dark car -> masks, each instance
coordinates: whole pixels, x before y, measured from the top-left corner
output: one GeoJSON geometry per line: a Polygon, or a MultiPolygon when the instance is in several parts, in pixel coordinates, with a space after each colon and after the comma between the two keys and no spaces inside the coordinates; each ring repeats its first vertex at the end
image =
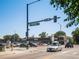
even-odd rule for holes
{"type": "Polygon", "coordinates": [[[15,47],[19,47],[21,43],[17,42],[13,42],[12,45],[15,47]]]}
{"type": "Polygon", "coordinates": [[[37,43],[31,42],[28,44],[32,47],[37,47],[37,43]]]}
{"type": "Polygon", "coordinates": [[[0,51],[5,51],[5,43],[0,43],[0,51]]]}
{"type": "Polygon", "coordinates": [[[65,48],[73,48],[73,44],[69,42],[67,44],[66,42],[65,48]]]}
{"type": "Polygon", "coordinates": [[[20,47],[27,47],[28,44],[26,43],[22,43],[21,42],[20,47]]]}

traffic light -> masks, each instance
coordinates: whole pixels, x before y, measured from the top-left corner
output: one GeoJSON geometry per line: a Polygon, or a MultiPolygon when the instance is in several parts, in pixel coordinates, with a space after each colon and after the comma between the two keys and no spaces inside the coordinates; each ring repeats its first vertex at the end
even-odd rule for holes
{"type": "Polygon", "coordinates": [[[56,24],[57,20],[57,16],[54,16],[54,21],[56,24]]]}

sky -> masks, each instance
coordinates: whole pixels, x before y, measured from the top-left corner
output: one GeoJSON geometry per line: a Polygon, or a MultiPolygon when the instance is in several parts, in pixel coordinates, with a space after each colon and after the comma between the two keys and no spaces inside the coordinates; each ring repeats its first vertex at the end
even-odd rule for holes
{"type": "MultiPolygon", "coordinates": [[[[38,2],[33,4],[29,5],[29,22],[35,21],[42,20],[46,18],[51,18],[56,15],[59,17],[60,17],[62,18],[58,19],[57,23],[54,23],[52,19],[52,21],[45,22],[41,22],[39,26],[29,26],[29,36],[34,36],[32,35],[37,36],[42,32],[47,32],[49,36],[50,35],[53,34],[60,30],[60,25],[58,24],[61,24],[62,25],[61,30],[65,32],[66,32],[67,36],[71,36],[71,32],[74,30],[75,30],[76,27],[74,26],[67,28],[66,29],[66,24],[69,22],[64,22],[64,19],[68,16],[64,14],[63,9],[61,10],[59,9],[57,10],[50,5],[50,0],[42,0],[38,2]]],[[[9,35],[7,34],[11,35],[17,33],[21,36],[19,37],[25,37],[26,27],[26,15],[27,17],[26,12],[26,4],[37,0],[0,0],[0,37],[3,37],[5,35],[9,35]]]]}

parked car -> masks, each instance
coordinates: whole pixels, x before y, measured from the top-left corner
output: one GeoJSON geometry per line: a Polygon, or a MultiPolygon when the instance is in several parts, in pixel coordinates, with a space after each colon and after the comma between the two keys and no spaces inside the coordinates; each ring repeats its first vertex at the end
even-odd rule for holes
{"type": "Polygon", "coordinates": [[[69,42],[67,42],[65,46],[65,48],[73,48],[73,44],[69,42]]]}
{"type": "Polygon", "coordinates": [[[22,43],[21,42],[20,47],[25,47],[29,44],[25,43],[22,43]]]}
{"type": "Polygon", "coordinates": [[[0,51],[5,51],[5,44],[4,43],[0,43],[0,51]]]}
{"type": "Polygon", "coordinates": [[[0,43],[0,45],[6,46],[5,45],[7,44],[5,43],[0,43]]]}
{"type": "Polygon", "coordinates": [[[21,43],[17,42],[13,42],[12,45],[15,47],[19,47],[21,43]]]}
{"type": "Polygon", "coordinates": [[[61,51],[62,49],[62,48],[58,41],[55,41],[47,47],[47,52],[57,51],[61,51]]]}
{"type": "Polygon", "coordinates": [[[39,45],[37,43],[31,42],[28,44],[32,47],[37,47],[39,45]]]}

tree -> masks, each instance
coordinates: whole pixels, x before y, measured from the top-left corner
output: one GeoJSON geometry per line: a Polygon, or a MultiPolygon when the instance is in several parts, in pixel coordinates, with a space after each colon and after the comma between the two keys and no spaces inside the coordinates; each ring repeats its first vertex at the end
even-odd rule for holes
{"type": "Polygon", "coordinates": [[[54,40],[59,41],[60,44],[64,44],[64,42],[66,38],[66,33],[62,31],[59,31],[55,33],[54,36],[54,40]]]}
{"type": "Polygon", "coordinates": [[[14,33],[16,34],[11,35],[7,35],[3,36],[4,40],[7,41],[8,40],[13,42],[14,41],[19,41],[20,38],[18,34],[14,33]]]}
{"type": "Polygon", "coordinates": [[[64,12],[67,16],[66,20],[65,18],[64,21],[68,21],[69,23],[65,26],[69,27],[73,25],[75,25],[75,26],[79,24],[79,0],[52,0],[50,1],[51,5],[53,5],[57,10],[58,8],[62,9],[63,7],[64,11],[64,12]]]}
{"type": "Polygon", "coordinates": [[[10,35],[7,35],[3,36],[3,37],[5,41],[10,40],[11,42],[11,37],[13,36],[10,35]]]}
{"type": "Polygon", "coordinates": [[[62,31],[59,31],[54,34],[56,36],[65,36],[66,34],[66,33],[62,31]]]}
{"type": "Polygon", "coordinates": [[[47,35],[47,33],[45,32],[43,32],[38,35],[42,38],[45,38],[47,35]]]}
{"type": "Polygon", "coordinates": [[[75,31],[72,32],[73,38],[75,43],[79,44],[79,28],[76,28],[75,31]]]}
{"type": "Polygon", "coordinates": [[[74,43],[74,41],[72,37],[68,36],[67,35],[67,39],[70,43],[74,43]]]}
{"type": "Polygon", "coordinates": [[[13,42],[14,41],[19,41],[20,38],[18,34],[14,33],[16,34],[13,34],[11,38],[13,42]]]}

